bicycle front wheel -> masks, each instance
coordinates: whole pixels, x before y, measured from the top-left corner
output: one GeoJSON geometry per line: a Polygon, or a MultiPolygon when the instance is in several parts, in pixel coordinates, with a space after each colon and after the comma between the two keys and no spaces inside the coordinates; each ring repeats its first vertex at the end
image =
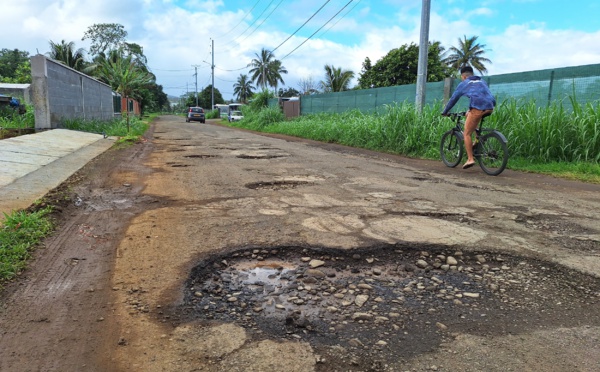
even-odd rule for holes
{"type": "Polygon", "coordinates": [[[454,131],[447,131],[442,137],[440,148],[440,153],[443,163],[447,166],[452,168],[457,166],[461,162],[463,155],[464,148],[463,145],[463,141],[458,134],[454,131]]]}
{"type": "Polygon", "coordinates": [[[482,169],[486,174],[494,176],[499,175],[507,166],[509,155],[507,145],[498,133],[492,132],[482,137],[476,150],[476,157],[478,158],[479,164],[482,169]]]}

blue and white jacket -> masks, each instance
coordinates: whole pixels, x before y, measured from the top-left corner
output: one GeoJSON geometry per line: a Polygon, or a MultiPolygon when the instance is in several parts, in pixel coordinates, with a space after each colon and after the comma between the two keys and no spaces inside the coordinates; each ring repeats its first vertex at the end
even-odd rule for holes
{"type": "Polygon", "coordinates": [[[442,114],[447,114],[463,95],[470,98],[469,108],[472,108],[480,110],[487,110],[494,109],[496,102],[485,81],[478,76],[470,76],[459,84],[447,104],[442,114]]]}

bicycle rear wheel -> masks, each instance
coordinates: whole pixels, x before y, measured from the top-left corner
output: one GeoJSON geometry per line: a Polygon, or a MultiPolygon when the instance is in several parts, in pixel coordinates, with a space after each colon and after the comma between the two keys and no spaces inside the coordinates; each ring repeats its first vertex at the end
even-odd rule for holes
{"type": "Polygon", "coordinates": [[[451,130],[445,133],[442,137],[440,148],[440,153],[443,163],[447,166],[452,168],[457,166],[461,162],[463,155],[464,148],[463,145],[463,141],[460,137],[456,132],[451,130]]]}
{"type": "Polygon", "coordinates": [[[507,145],[498,133],[493,132],[482,136],[475,152],[475,155],[479,161],[479,165],[486,174],[494,176],[499,175],[507,166],[509,155],[507,145]]]}

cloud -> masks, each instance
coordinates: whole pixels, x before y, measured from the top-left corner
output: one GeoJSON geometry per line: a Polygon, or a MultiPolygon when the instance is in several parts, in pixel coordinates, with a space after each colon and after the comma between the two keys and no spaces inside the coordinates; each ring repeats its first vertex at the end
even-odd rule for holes
{"type": "Polygon", "coordinates": [[[510,26],[501,34],[488,37],[489,43],[493,48],[489,58],[494,62],[489,68],[490,75],[503,73],[582,65],[598,63],[600,59],[600,46],[597,42],[600,38],[600,31],[592,33],[570,30],[550,30],[543,24],[523,24],[510,26]]]}

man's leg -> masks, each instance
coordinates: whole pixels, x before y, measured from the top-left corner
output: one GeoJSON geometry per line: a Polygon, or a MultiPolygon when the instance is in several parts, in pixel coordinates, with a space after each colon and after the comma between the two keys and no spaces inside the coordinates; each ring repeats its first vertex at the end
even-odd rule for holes
{"type": "Polygon", "coordinates": [[[472,135],[484,115],[491,112],[493,110],[486,110],[470,109],[467,113],[465,122],[464,137],[464,143],[468,158],[466,162],[463,166],[463,168],[475,163],[473,152],[473,146],[472,135]]]}

